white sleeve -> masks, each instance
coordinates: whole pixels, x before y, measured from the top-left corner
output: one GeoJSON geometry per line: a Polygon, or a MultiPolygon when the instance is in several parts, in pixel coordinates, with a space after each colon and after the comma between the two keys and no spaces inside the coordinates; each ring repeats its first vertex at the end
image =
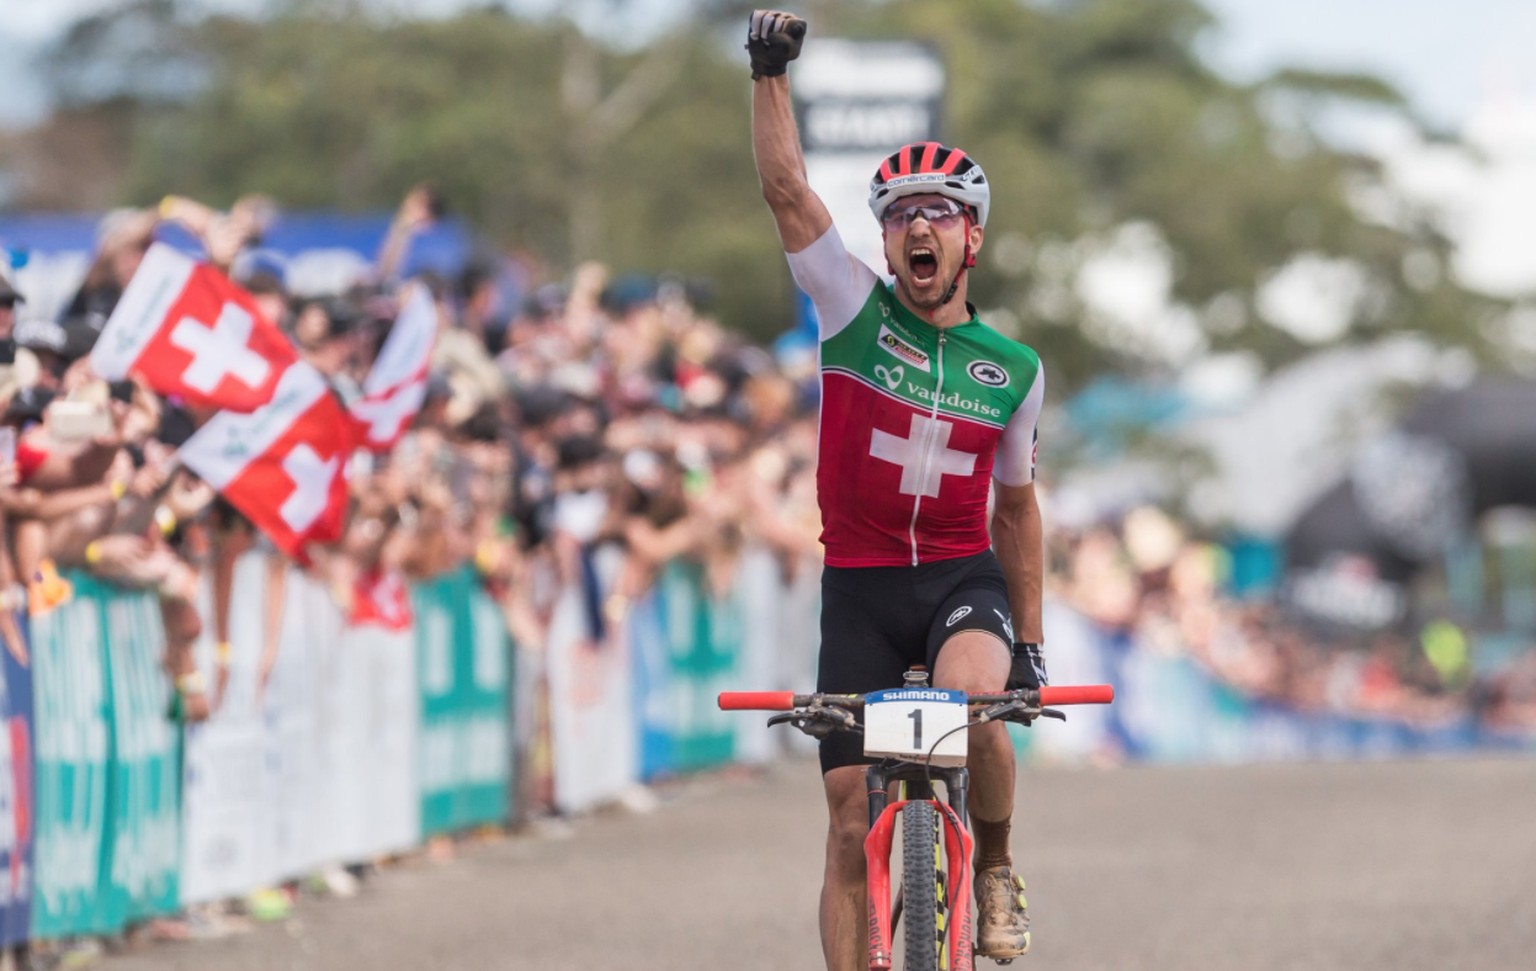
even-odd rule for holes
{"type": "Polygon", "coordinates": [[[1043,400],[1043,365],[1037,368],[1034,382],[1028,394],[1009,420],[1000,439],[994,462],[993,477],[1003,485],[1016,486],[1029,484],[1034,478],[1037,427],[1043,400]]]}
{"type": "Polygon", "coordinates": [[[810,297],[816,311],[819,324],[819,339],[824,341],[834,336],[849,324],[866,303],[878,278],[871,269],[847,250],[836,229],[834,225],[804,250],[786,255],[795,283],[810,297]]]}

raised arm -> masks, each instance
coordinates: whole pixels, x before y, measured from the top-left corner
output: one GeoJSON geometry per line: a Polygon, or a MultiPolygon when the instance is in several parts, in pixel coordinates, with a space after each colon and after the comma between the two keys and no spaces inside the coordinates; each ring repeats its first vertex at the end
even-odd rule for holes
{"type": "Polygon", "coordinates": [[[805,32],[805,22],[786,13],[760,10],[753,13],[750,23],[747,49],[751,55],[754,77],[752,128],[754,154],[764,197],[773,213],[785,253],[799,253],[824,234],[832,225],[831,215],[807,181],[804,159],[793,114],[786,64],[797,55],[805,32]]]}

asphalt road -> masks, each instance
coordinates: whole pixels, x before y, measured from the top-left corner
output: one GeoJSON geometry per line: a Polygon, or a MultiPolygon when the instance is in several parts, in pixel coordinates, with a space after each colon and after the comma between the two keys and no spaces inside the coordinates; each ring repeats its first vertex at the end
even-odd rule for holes
{"type": "MultiPolygon", "coordinates": [[[[1036,949],[1012,968],[1214,971],[1526,971],[1536,967],[1536,759],[1348,764],[1033,770],[1022,774],[1015,854],[1029,883],[1036,949]]],[[[520,836],[464,847],[451,863],[408,862],[377,875],[354,900],[304,899],[291,920],[228,940],[197,944],[156,944],[104,962],[104,971],[325,971],[362,968],[452,971],[729,969],[747,971],[821,968],[814,919],[824,813],[814,764],[793,761],[760,776],[699,779],[668,791],[651,814],[608,813],[577,821],[567,838],[520,836]]]]}

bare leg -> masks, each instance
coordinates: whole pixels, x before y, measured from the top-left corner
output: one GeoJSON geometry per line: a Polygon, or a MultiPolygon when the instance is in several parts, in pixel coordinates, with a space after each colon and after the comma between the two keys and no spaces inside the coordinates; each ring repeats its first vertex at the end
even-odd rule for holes
{"type": "Polygon", "coordinates": [[[823,949],[828,971],[864,971],[867,967],[866,867],[864,853],[864,840],[868,830],[868,807],[863,765],[836,767],[823,775],[828,803],[829,819],[825,875],[820,904],[820,926],[823,949]]]}
{"type": "MultiPolygon", "coordinates": [[[[1009,838],[1015,778],[1014,751],[1004,723],[990,723],[971,730],[968,761],[971,772],[971,820],[976,839],[975,859],[981,865],[974,880],[978,913],[976,942],[977,952],[995,959],[1016,957],[1027,952],[1030,945],[1029,923],[1023,881],[1012,871],[1009,838]]],[[[993,693],[1004,689],[1010,664],[1010,650],[996,635],[974,631],[957,634],[943,645],[936,663],[935,684],[940,687],[964,689],[969,693],[993,693]]]]}
{"type": "MultiPolygon", "coordinates": [[[[1012,813],[1015,778],[1015,753],[1004,723],[994,722],[971,729],[968,744],[968,762],[971,778],[970,802],[972,817],[991,821],[1009,819],[1012,813]]],[[[1009,649],[995,635],[980,631],[965,631],[955,635],[945,642],[937,658],[933,680],[936,687],[965,690],[969,693],[994,693],[1004,691],[1010,666],[1009,649]]]]}

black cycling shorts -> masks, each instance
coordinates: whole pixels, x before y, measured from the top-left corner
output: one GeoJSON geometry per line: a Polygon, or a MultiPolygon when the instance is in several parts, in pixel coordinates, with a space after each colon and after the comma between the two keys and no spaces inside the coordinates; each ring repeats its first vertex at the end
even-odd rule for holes
{"type": "MultiPolygon", "coordinates": [[[[953,634],[980,629],[994,634],[1007,646],[1014,640],[1004,575],[993,553],[989,550],[971,556],[908,567],[824,567],[822,578],[821,641],[816,690],[831,693],[860,693],[901,686],[903,673],[915,664],[924,664],[932,673],[941,647],[953,634]]],[[[821,770],[873,761],[863,755],[863,735],[838,731],[820,742],[821,770]]]]}

